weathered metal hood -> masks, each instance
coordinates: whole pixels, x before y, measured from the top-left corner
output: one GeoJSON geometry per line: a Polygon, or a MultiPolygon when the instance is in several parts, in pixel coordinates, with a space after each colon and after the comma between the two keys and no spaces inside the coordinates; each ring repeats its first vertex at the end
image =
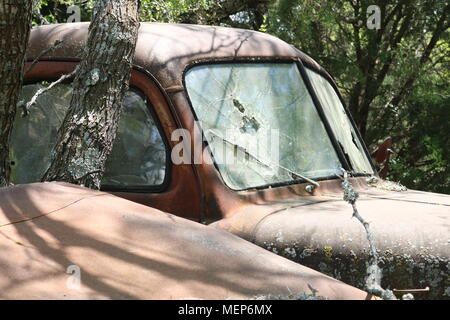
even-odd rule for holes
{"type": "MultiPolygon", "coordinates": [[[[227,218],[213,224],[217,228],[227,230],[281,255],[362,288],[364,284],[366,262],[368,258],[369,247],[364,228],[356,219],[352,219],[352,207],[342,200],[342,196],[337,193],[328,195],[303,197],[265,205],[251,205],[246,207],[227,218]]],[[[393,289],[432,287],[428,297],[441,297],[445,294],[450,296],[450,196],[414,191],[397,192],[370,189],[361,193],[357,205],[359,211],[370,224],[382,262],[384,270],[383,284],[393,289]]]]}
{"type": "Polygon", "coordinates": [[[363,299],[367,297],[367,293],[271,253],[231,234],[101,192],[97,192],[73,185],[57,183],[43,183],[0,189],[0,299],[242,299],[248,299],[260,294],[292,295],[311,294],[311,287],[318,291],[318,295],[333,299],[363,299]],[[65,272],[78,270],[79,281],[65,272]]]}

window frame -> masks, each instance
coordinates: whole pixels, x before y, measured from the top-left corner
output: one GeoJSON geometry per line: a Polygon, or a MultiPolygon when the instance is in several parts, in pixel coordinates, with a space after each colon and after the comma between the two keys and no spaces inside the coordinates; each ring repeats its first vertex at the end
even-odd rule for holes
{"type": "Polygon", "coordinates": [[[171,178],[171,151],[170,146],[165,135],[162,125],[158,118],[156,113],[150,100],[137,86],[130,85],[128,91],[132,91],[138,95],[144,100],[145,104],[163,142],[165,150],[165,170],[164,179],[162,183],[158,185],[128,186],[121,186],[101,185],[100,190],[108,192],[122,192],[145,193],[160,193],[166,190],[170,184],[171,178]]]}

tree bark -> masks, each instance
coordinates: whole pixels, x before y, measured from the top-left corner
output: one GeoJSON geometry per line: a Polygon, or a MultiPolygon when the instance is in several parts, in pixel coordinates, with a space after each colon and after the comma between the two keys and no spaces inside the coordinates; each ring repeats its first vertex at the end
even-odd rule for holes
{"type": "Polygon", "coordinates": [[[93,17],[89,30],[87,45],[73,83],[73,94],[70,106],[62,125],[58,132],[57,141],[52,157],[52,162],[42,181],[65,181],[70,183],[79,184],[95,189],[99,189],[107,158],[111,151],[115,137],[121,112],[122,101],[128,87],[139,27],[138,8],[138,0],[97,0],[94,7],[93,17]]]}
{"type": "Polygon", "coordinates": [[[32,8],[32,2],[28,0],[0,0],[0,106],[0,187],[8,186],[10,179],[9,143],[16,111],[16,107],[20,93],[26,49],[31,28],[32,8]]]}

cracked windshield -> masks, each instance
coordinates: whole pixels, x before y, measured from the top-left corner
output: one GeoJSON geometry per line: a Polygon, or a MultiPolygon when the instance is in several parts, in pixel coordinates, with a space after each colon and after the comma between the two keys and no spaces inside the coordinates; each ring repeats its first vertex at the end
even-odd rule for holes
{"type": "Polygon", "coordinates": [[[341,164],[295,63],[238,63],[236,64],[204,65],[191,68],[186,75],[186,88],[196,114],[219,170],[224,180],[231,189],[239,190],[276,184],[292,183],[306,177],[310,179],[333,176],[340,173],[341,164]]]}

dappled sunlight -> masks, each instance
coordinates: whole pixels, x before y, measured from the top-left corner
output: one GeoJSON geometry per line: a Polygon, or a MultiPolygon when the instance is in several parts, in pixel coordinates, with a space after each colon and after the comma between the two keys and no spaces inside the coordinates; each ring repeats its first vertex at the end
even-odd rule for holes
{"type": "Polygon", "coordinates": [[[2,190],[0,194],[0,211],[6,219],[14,217],[16,212],[24,209],[42,213],[30,220],[0,227],[2,252],[8,253],[0,259],[3,269],[0,292],[4,298],[20,297],[25,298],[45,297],[50,298],[99,298],[132,299],[136,298],[175,299],[194,297],[205,299],[250,298],[259,294],[278,294],[282,295],[311,293],[308,284],[318,290],[320,295],[343,298],[349,295],[364,298],[364,293],[268,252],[233,235],[110,195],[97,192],[65,184],[50,183],[18,187],[2,190]],[[70,275],[64,272],[72,264],[81,268],[81,290],[70,290],[65,286],[70,275]],[[47,205],[54,213],[47,214],[39,194],[44,195],[46,190],[54,195],[47,205]],[[60,210],[55,210],[59,201],[63,204],[60,210]],[[15,199],[20,199],[15,206],[11,206],[15,199]],[[333,287],[339,288],[339,293],[334,292],[333,287]],[[33,192],[33,188],[38,188],[40,193],[33,192]]]}

